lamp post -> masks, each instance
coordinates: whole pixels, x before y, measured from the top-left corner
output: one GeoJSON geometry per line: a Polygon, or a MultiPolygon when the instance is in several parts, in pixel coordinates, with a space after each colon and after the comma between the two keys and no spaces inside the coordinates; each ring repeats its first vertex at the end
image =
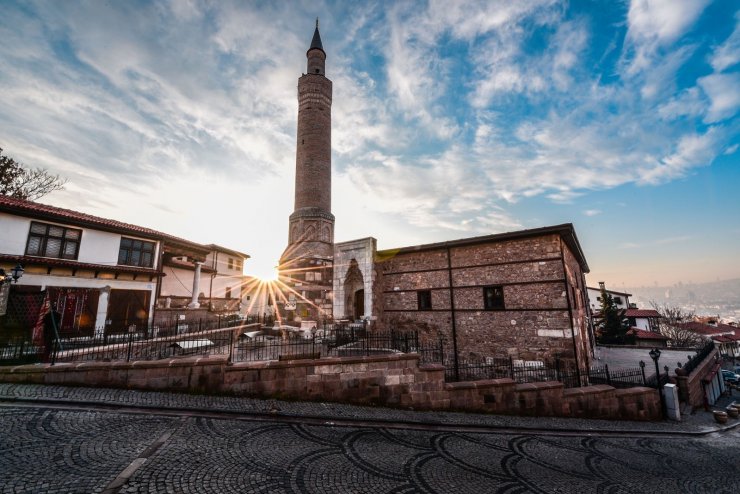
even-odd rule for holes
{"type": "Polygon", "coordinates": [[[20,264],[19,264],[10,270],[10,274],[6,273],[4,269],[0,268],[0,283],[10,283],[12,282],[17,283],[18,279],[21,278],[25,270],[20,264]]]}
{"type": "Polygon", "coordinates": [[[661,377],[658,363],[661,353],[661,351],[657,348],[655,348],[649,352],[650,358],[654,361],[656,373],[656,386],[658,390],[661,406],[661,412],[665,418],[665,406],[664,397],[662,392],[662,388],[661,377]]]}
{"type": "Polygon", "coordinates": [[[10,275],[4,269],[0,268],[0,316],[4,316],[6,314],[10,291],[10,283],[17,283],[18,279],[22,277],[24,270],[22,266],[19,264],[10,270],[10,275]]]}

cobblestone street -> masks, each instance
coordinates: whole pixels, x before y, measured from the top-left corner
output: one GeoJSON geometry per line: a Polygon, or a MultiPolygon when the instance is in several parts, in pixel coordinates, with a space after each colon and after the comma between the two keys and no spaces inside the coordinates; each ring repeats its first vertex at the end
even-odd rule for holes
{"type": "Polygon", "coordinates": [[[44,404],[23,406],[5,403],[0,409],[0,471],[4,493],[72,492],[281,493],[457,493],[592,492],[619,493],[736,492],[740,486],[737,430],[697,437],[626,437],[589,434],[556,436],[532,433],[482,433],[465,431],[430,431],[421,427],[402,429],[380,426],[355,426],[315,425],[210,417],[171,412],[167,415],[146,412],[47,408],[44,404]]]}

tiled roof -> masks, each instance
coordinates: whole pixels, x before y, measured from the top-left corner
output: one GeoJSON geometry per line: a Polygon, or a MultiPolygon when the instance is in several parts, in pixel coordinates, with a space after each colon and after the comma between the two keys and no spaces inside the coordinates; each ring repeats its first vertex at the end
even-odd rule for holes
{"type": "Polygon", "coordinates": [[[24,266],[33,265],[53,266],[87,270],[115,272],[120,272],[155,275],[159,272],[154,268],[148,268],[132,266],[118,265],[108,265],[79,262],[75,260],[71,260],[31,256],[20,256],[16,255],[0,254],[0,261],[7,261],[13,263],[19,263],[24,266]]]}
{"type": "Polygon", "coordinates": [[[668,340],[669,338],[659,333],[650,331],[643,330],[635,327],[631,327],[627,334],[633,334],[637,339],[646,340],[668,340]]]}
{"type": "Polygon", "coordinates": [[[653,309],[627,309],[625,313],[625,317],[646,318],[656,318],[661,317],[657,311],[653,309]]]}
{"type": "Polygon", "coordinates": [[[25,200],[0,195],[0,211],[15,213],[33,218],[44,219],[75,225],[94,227],[104,230],[141,236],[146,238],[159,239],[164,241],[186,246],[197,251],[207,252],[209,247],[155,230],[110,219],[103,218],[76,211],[25,200]]]}
{"type": "Polygon", "coordinates": [[[718,336],[712,336],[711,339],[719,343],[729,343],[734,342],[739,340],[736,336],[726,336],[720,335],[718,336]]]}
{"type": "Polygon", "coordinates": [[[217,251],[222,252],[246,259],[248,259],[251,257],[249,255],[242,252],[231,249],[215,244],[209,244],[205,246],[208,247],[212,251],[217,251]]]}
{"type": "Polygon", "coordinates": [[[737,329],[733,327],[728,325],[724,325],[712,326],[707,324],[696,322],[690,322],[682,324],[685,328],[698,333],[709,336],[716,335],[720,335],[724,333],[730,333],[734,334],[737,329]]]}
{"type": "Polygon", "coordinates": [[[566,223],[558,225],[544,227],[468,238],[399,248],[379,250],[378,253],[381,259],[407,253],[462,247],[480,244],[498,242],[558,234],[567,245],[578,262],[583,272],[587,273],[590,271],[572,223],[566,223]]]}
{"type": "MultiPolygon", "coordinates": [[[[625,292],[621,292],[609,289],[606,289],[606,292],[610,294],[615,294],[630,297],[633,295],[625,292]]],[[[587,285],[587,289],[599,292],[601,291],[600,287],[588,287],[587,285]]]]}

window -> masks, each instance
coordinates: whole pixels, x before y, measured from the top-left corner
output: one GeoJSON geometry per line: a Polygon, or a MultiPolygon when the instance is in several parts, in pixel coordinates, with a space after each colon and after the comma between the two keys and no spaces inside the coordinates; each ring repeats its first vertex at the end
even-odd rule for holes
{"type": "Polygon", "coordinates": [[[617,296],[616,298],[615,296],[613,300],[615,304],[621,305],[623,302],[621,297],[617,296]]]}
{"type": "Polygon", "coordinates": [[[430,290],[421,290],[417,292],[418,310],[432,310],[432,299],[430,290]]]}
{"type": "Polygon", "coordinates": [[[78,256],[81,236],[82,231],[78,229],[73,229],[60,226],[35,222],[32,222],[30,228],[26,250],[26,255],[76,260],[78,256]]]}
{"type": "Polygon", "coordinates": [[[228,260],[228,268],[229,270],[233,269],[234,262],[233,258],[229,257],[228,260]]]}
{"type": "Polygon", "coordinates": [[[225,292],[225,298],[231,299],[231,287],[226,287],[225,292]]]}
{"type": "Polygon", "coordinates": [[[310,271],[307,271],[305,274],[305,280],[308,281],[314,281],[315,279],[315,273],[310,271]]]}
{"type": "Polygon", "coordinates": [[[484,308],[486,310],[501,310],[505,308],[504,301],[504,294],[502,286],[491,286],[483,288],[484,308]]]}
{"type": "Polygon", "coordinates": [[[122,236],[119,252],[118,265],[124,265],[146,267],[152,267],[154,254],[154,242],[149,242],[123,237],[122,236]]]}
{"type": "Polygon", "coordinates": [[[241,271],[243,266],[242,264],[242,260],[241,259],[237,259],[235,262],[235,269],[241,271]]]}

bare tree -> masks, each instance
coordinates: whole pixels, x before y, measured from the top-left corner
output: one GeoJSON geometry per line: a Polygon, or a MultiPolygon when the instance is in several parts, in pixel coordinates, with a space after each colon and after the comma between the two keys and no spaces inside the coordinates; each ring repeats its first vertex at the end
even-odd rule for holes
{"type": "Polygon", "coordinates": [[[649,302],[660,315],[659,330],[662,335],[670,339],[671,345],[675,347],[690,348],[698,346],[702,341],[702,336],[690,328],[687,323],[694,321],[695,313],[676,306],[671,306],[667,304],[661,305],[654,301],[649,302]]]}
{"type": "Polygon", "coordinates": [[[31,169],[26,167],[12,158],[2,154],[2,148],[0,148],[0,195],[4,195],[20,199],[35,200],[54,191],[63,189],[68,179],[61,178],[59,175],[53,175],[43,168],[39,168],[31,169]]]}

